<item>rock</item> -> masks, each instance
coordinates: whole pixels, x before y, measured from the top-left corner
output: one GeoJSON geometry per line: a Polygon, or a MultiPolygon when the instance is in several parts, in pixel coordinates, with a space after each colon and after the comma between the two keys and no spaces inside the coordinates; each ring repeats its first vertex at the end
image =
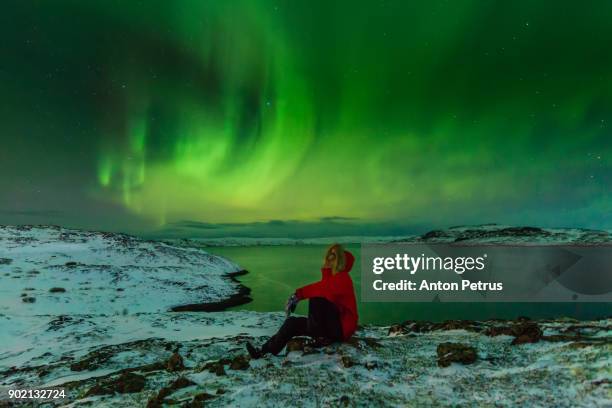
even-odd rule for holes
{"type": "Polygon", "coordinates": [[[22,297],[22,302],[27,303],[34,303],[36,302],[36,298],[28,296],[24,297],[22,297]]]}
{"type": "Polygon", "coordinates": [[[50,293],[62,293],[66,292],[66,289],[61,287],[54,287],[49,290],[50,293]]]}
{"type": "Polygon", "coordinates": [[[375,361],[367,361],[366,363],[365,361],[364,367],[369,370],[372,370],[378,368],[378,363],[375,361]]]}
{"type": "Polygon", "coordinates": [[[341,362],[344,368],[349,368],[355,365],[355,363],[353,359],[350,356],[344,355],[341,358],[341,362]]]}
{"type": "Polygon", "coordinates": [[[359,339],[362,340],[366,345],[367,346],[374,349],[377,349],[383,346],[381,344],[377,339],[370,337],[363,337],[359,339]]]}
{"type": "Polygon", "coordinates": [[[471,346],[458,343],[445,342],[438,345],[437,349],[438,361],[438,365],[441,367],[447,367],[454,362],[465,364],[470,364],[475,362],[477,358],[477,354],[475,348],[471,346]]]}
{"type": "Polygon", "coordinates": [[[409,332],[420,333],[426,333],[434,331],[461,330],[476,332],[483,331],[479,323],[469,320],[447,320],[443,322],[417,321],[406,321],[399,325],[395,325],[390,328],[389,334],[391,335],[392,328],[396,334],[404,334],[409,332]]]}
{"type": "Polygon", "coordinates": [[[462,232],[455,238],[455,242],[470,240],[498,238],[519,237],[547,237],[551,235],[551,233],[540,228],[525,226],[523,227],[509,227],[503,228],[503,227],[485,230],[479,229],[468,229],[462,232]]]}
{"type": "Polygon", "coordinates": [[[345,406],[345,407],[349,405],[350,401],[349,397],[345,395],[342,395],[339,401],[339,405],[341,406],[345,406]]]}
{"type": "Polygon", "coordinates": [[[245,370],[249,368],[250,367],[249,360],[246,356],[242,355],[237,355],[239,356],[234,357],[230,363],[229,368],[233,370],[245,370]]]}
{"type": "Polygon", "coordinates": [[[336,348],[331,346],[327,346],[329,347],[324,348],[323,352],[328,355],[331,355],[336,353],[336,348]]]}
{"type": "Polygon", "coordinates": [[[171,389],[175,390],[188,387],[188,386],[195,385],[195,383],[187,378],[183,376],[181,376],[173,382],[170,386],[171,389]]]}
{"type": "Polygon", "coordinates": [[[294,337],[287,343],[286,348],[287,353],[295,351],[303,351],[305,346],[311,342],[309,338],[303,337],[294,337]]]}
{"type": "Polygon", "coordinates": [[[406,333],[406,331],[403,325],[399,324],[395,324],[391,326],[390,325],[388,332],[388,336],[393,336],[402,335],[406,333]]]}
{"type": "Polygon", "coordinates": [[[73,261],[68,261],[70,262],[66,262],[65,265],[67,267],[73,267],[77,266],[77,262],[73,261]]]}
{"type": "Polygon", "coordinates": [[[215,396],[205,392],[203,393],[197,394],[194,398],[194,400],[200,401],[204,401],[210,399],[215,398],[215,396]]]}
{"type": "Polygon", "coordinates": [[[183,404],[183,408],[202,408],[206,405],[204,405],[204,401],[205,401],[215,398],[215,395],[213,395],[209,394],[205,392],[203,393],[197,394],[193,399],[193,400],[183,404]]]}
{"type": "Polygon", "coordinates": [[[144,376],[128,372],[120,375],[118,378],[110,380],[94,385],[84,396],[105,395],[117,393],[123,394],[128,393],[134,393],[142,391],[146,383],[146,380],[144,376]]]}
{"type": "Polygon", "coordinates": [[[150,398],[147,403],[146,408],[160,408],[162,407],[162,403],[158,400],[159,396],[159,392],[158,394],[150,398]]]}
{"type": "Polygon", "coordinates": [[[179,389],[185,388],[196,384],[194,382],[185,377],[180,377],[174,381],[167,386],[160,389],[157,395],[149,399],[147,404],[147,408],[155,408],[160,407],[164,404],[164,400],[175,391],[179,389]]]}
{"type": "Polygon", "coordinates": [[[229,364],[231,361],[227,359],[221,359],[221,360],[209,362],[207,363],[203,366],[201,371],[206,370],[217,375],[218,376],[225,376],[226,374],[224,367],[225,364],[229,364]]]}
{"type": "Polygon", "coordinates": [[[482,333],[490,337],[494,337],[498,336],[503,335],[513,336],[514,334],[513,327],[509,326],[493,326],[488,328],[482,333]]]}
{"type": "Polygon", "coordinates": [[[38,370],[37,374],[39,378],[41,378],[49,374],[50,372],[50,370],[46,368],[42,368],[38,370]]]}
{"type": "Polygon", "coordinates": [[[219,364],[217,365],[216,365],[214,370],[213,372],[218,376],[225,376],[226,374],[224,366],[220,364],[219,364]]]}
{"type": "Polygon", "coordinates": [[[511,344],[515,345],[527,343],[535,343],[542,339],[543,333],[536,322],[534,322],[526,318],[517,319],[518,322],[511,326],[493,326],[484,331],[483,334],[490,336],[506,335],[515,337],[511,344]]]}
{"type": "Polygon", "coordinates": [[[319,352],[319,349],[309,345],[305,345],[303,351],[303,355],[307,355],[314,354],[319,352]]]}
{"type": "Polygon", "coordinates": [[[473,321],[467,320],[448,320],[441,323],[434,325],[433,330],[460,330],[473,331],[477,332],[481,331],[480,327],[473,321]]]}
{"type": "Polygon", "coordinates": [[[451,236],[447,233],[441,230],[432,230],[421,236],[422,241],[423,240],[428,240],[438,238],[447,238],[451,236]]]}
{"type": "MultiPolygon", "coordinates": [[[[70,371],[91,371],[100,367],[100,365],[109,360],[114,354],[113,347],[107,347],[102,349],[94,350],[85,356],[78,361],[72,363],[70,366],[70,371]]],[[[50,323],[50,328],[56,329],[73,320],[67,316],[60,316],[59,318],[51,322],[50,323]]]]}
{"type": "Polygon", "coordinates": [[[10,265],[12,263],[12,259],[8,258],[0,258],[0,265],[10,265]]]}
{"type": "Polygon", "coordinates": [[[174,352],[171,356],[167,361],[166,366],[166,370],[170,372],[174,372],[181,371],[185,369],[184,362],[182,357],[178,352],[174,352]]]}
{"type": "Polygon", "coordinates": [[[528,322],[515,326],[515,338],[511,344],[515,345],[529,343],[534,343],[538,342],[542,338],[543,332],[536,323],[532,322],[528,322]]]}

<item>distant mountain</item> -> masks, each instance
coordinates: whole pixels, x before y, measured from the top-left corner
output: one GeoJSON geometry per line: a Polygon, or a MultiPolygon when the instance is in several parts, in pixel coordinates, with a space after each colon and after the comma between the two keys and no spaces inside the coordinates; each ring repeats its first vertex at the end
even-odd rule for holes
{"type": "Polygon", "coordinates": [[[392,240],[392,242],[412,242],[445,243],[455,242],[470,243],[497,243],[501,244],[505,243],[512,244],[521,243],[554,244],[592,244],[612,242],[612,235],[610,231],[575,228],[542,228],[526,226],[518,227],[493,224],[475,226],[457,226],[442,230],[434,230],[420,236],[392,240]]]}
{"type": "Polygon", "coordinates": [[[447,243],[451,242],[480,243],[539,243],[560,244],[583,243],[599,243],[612,242],[612,235],[610,231],[573,228],[542,228],[526,226],[520,227],[490,224],[471,226],[458,226],[440,230],[434,230],[422,235],[402,236],[345,236],[310,238],[262,237],[234,237],[183,239],[174,239],[166,241],[173,245],[188,247],[251,246],[314,245],[326,245],[334,243],[347,244],[373,243],[412,242],[447,243]]]}

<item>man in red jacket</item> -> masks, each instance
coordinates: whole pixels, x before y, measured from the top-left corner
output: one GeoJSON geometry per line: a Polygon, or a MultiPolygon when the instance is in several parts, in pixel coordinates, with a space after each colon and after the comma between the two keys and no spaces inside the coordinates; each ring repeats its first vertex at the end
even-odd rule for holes
{"type": "Polygon", "coordinates": [[[293,311],[300,300],[309,299],[309,310],[308,317],[288,317],[277,333],[272,336],[259,350],[247,342],[246,347],[252,358],[258,358],[267,353],[278,354],[293,336],[308,336],[316,339],[323,344],[331,342],[347,340],[352,336],[357,327],[358,317],[353,283],[349,273],[355,261],[354,256],[349,252],[344,250],[340,244],[334,244],[327,250],[322,269],[322,279],[318,282],[299,288],[289,299],[285,308],[288,316],[293,311]]]}

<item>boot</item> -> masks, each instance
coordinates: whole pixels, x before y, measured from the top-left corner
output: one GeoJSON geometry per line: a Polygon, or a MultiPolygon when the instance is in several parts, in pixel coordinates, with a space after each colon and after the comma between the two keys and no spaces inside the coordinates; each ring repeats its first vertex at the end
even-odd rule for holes
{"type": "Polygon", "coordinates": [[[257,359],[262,358],[264,354],[261,349],[259,349],[254,346],[249,342],[246,343],[246,348],[252,360],[253,359],[257,359]]]}

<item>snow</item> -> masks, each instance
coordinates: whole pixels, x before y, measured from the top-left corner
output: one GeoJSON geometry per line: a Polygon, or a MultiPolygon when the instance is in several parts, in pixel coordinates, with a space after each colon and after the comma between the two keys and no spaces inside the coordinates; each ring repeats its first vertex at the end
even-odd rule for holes
{"type": "Polygon", "coordinates": [[[392,242],[416,242],[439,243],[461,242],[463,244],[504,244],[508,245],[515,244],[538,245],[545,244],[549,245],[586,244],[609,244],[612,240],[612,231],[577,228],[553,228],[521,227],[493,224],[475,226],[458,226],[443,230],[437,230],[431,231],[419,237],[409,237],[390,240],[392,242]]]}
{"type": "MultiPolygon", "coordinates": [[[[50,405],[117,407],[143,406],[163,388],[183,375],[196,384],[173,392],[164,400],[167,404],[183,405],[205,397],[207,406],[454,406],[458,405],[588,407],[612,405],[612,318],[588,322],[563,319],[537,321],[546,337],[580,333],[580,339],[559,341],[545,340],[533,344],[511,345],[512,336],[489,337],[482,332],[463,329],[411,332],[413,324],[405,324],[406,330],[390,332],[388,327],[368,326],[359,329],[350,343],[336,344],[320,349],[298,351],[251,361],[247,370],[232,369],[226,360],[245,354],[244,341],[262,344],[283,322],[284,314],[243,311],[208,313],[175,313],[167,311],[174,305],[220,301],[238,292],[238,284],[226,278],[228,273],[242,269],[230,261],[184,245],[140,240],[126,235],[76,231],[53,227],[0,227],[0,388],[65,387],[69,398],[50,405]],[[117,379],[126,370],[145,376],[145,389],[135,393],[86,396],[87,391],[97,384],[117,379]],[[436,348],[442,342],[456,342],[473,346],[479,356],[475,364],[438,367],[436,348]],[[185,369],[179,372],[170,371],[165,363],[176,350],[184,358],[185,369]],[[219,361],[224,368],[220,376],[206,369],[206,364],[219,361]],[[34,298],[34,303],[23,302],[21,294],[34,298]],[[64,292],[49,292],[52,287],[62,287],[64,292]],[[349,367],[342,358],[353,361],[349,367]]],[[[508,230],[503,226],[460,227],[422,237],[411,237],[403,240],[490,242],[610,242],[609,232],[581,230],[508,230]]],[[[508,323],[488,321],[476,324],[482,328],[508,323]]]]}
{"type": "MultiPolygon", "coordinates": [[[[26,362],[0,357],[0,387],[57,386],[66,387],[72,406],[87,406],[88,402],[103,407],[143,406],[164,386],[183,376],[197,384],[175,392],[169,398],[177,403],[189,402],[204,391],[212,396],[205,405],[218,406],[341,406],[341,398],[347,398],[351,406],[448,406],[465,405],[585,407],[607,406],[612,402],[610,384],[612,373],[612,319],[585,322],[553,320],[537,322],[549,335],[565,333],[577,324],[584,328],[582,343],[541,341],[535,344],[513,345],[509,336],[489,337],[482,333],[465,330],[443,330],[389,336],[388,327],[368,326],[358,330],[352,343],[337,344],[307,352],[296,351],[251,361],[247,370],[232,369],[225,363],[224,375],[217,375],[204,368],[207,363],[244,354],[244,341],[260,344],[279,327],[284,318],[283,314],[242,311],[210,313],[148,313],[125,316],[97,316],[69,324],[55,325],[56,330],[41,330],[38,338],[29,341],[49,343],[37,356],[29,355],[26,362]],[[146,378],[146,387],[139,393],[84,397],[85,393],[98,382],[117,377],[123,369],[132,369],[146,378]],[[448,341],[472,345],[477,349],[479,359],[473,364],[465,366],[455,363],[446,368],[437,367],[436,345],[448,341]],[[167,360],[175,350],[183,357],[186,369],[177,373],[161,368],[150,370],[141,367],[167,360]],[[71,365],[86,361],[93,362],[84,371],[73,371],[71,365]],[[355,364],[347,368],[342,362],[342,357],[349,357],[355,364]],[[6,369],[15,364],[17,369],[6,369]]],[[[37,315],[36,327],[51,327],[47,317],[37,315]]],[[[484,328],[501,323],[488,321],[479,323],[484,328]]]]}
{"type": "Polygon", "coordinates": [[[181,248],[164,243],[140,240],[126,235],[79,231],[49,227],[0,227],[0,263],[0,313],[12,316],[32,316],[40,314],[104,314],[148,312],[161,312],[177,305],[220,301],[237,292],[237,284],[227,279],[227,273],[239,271],[241,267],[225,259],[194,248],[181,248]]]}
{"type": "MultiPolygon", "coordinates": [[[[241,269],[238,265],[221,257],[208,254],[200,249],[174,247],[168,244],[142,240],[126,235],[72,230],[56,227],[0,227],[0,356],[0,367],[19,366],[49,353],[83,350],[97,344],[115,344],[147,337],[158,332],[155,327],[158,313],[166,313],[170,322],[179,321],[176,314],[166,312],[174,305],[215,302],[223,300],[237,292],[238,284],[227,278],[227,274],[241,269]]],[[[168,330],[179,330],[170,323],[168,330]]],[[[180,328],[188,332],[188,327],[180,328]]]]}

